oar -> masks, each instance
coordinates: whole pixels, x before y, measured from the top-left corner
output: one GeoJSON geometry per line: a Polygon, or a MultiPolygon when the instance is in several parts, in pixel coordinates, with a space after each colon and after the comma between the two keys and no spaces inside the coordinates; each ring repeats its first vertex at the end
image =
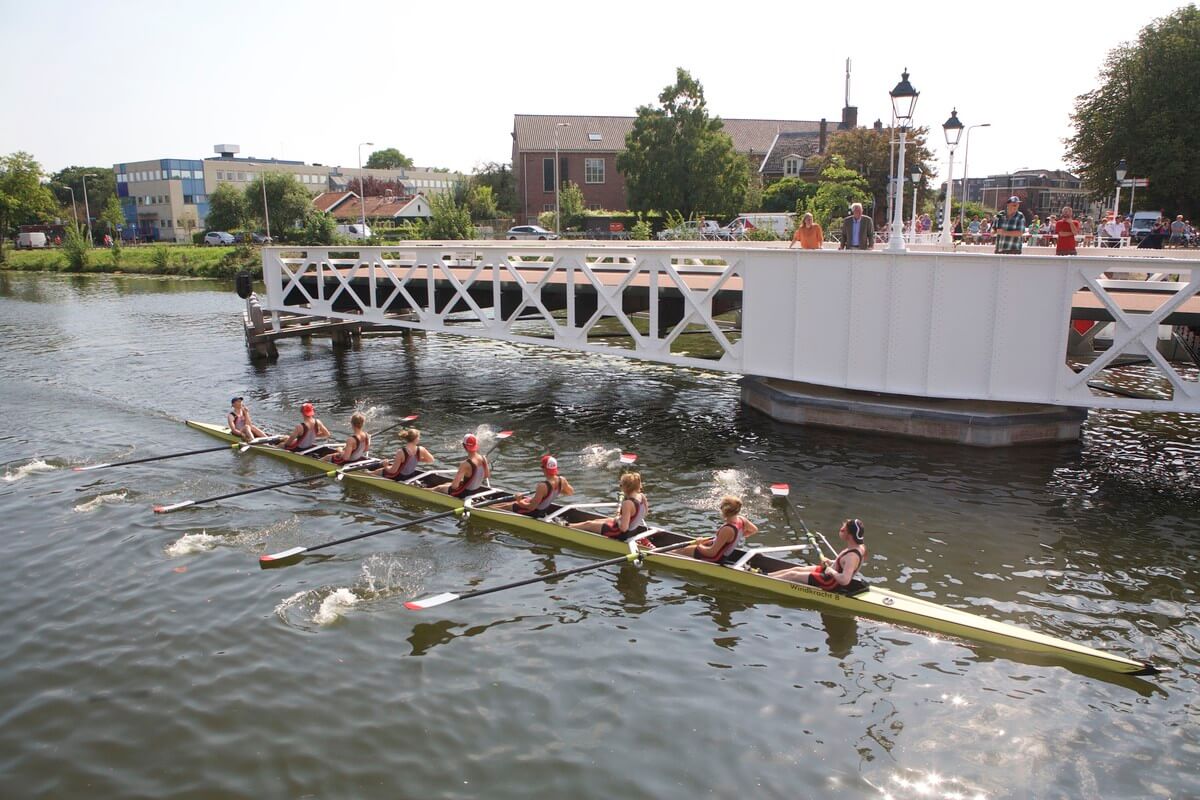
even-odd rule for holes
{"type": "MultiPolygon", "coordinates": [[[[823,558],[820,545],[815,537],[801,518],[797,517],[795,519],[799,524],[805,535],[819,558],[823,558]]],[[[784,483],[771,484],[771,492],[776,497],[787,497],[790,491],[788,484],[784,483]]],[[[785,504],[788,519],[794,530],[795,526],[792,522],[793,512],[790,504],[785,504]]],[[[833,552],[827,541],[826,546],[833,552]]]]}
{"type": "Polygon", "coordinates": [[[414,421],[419,418],[419,414],[411,414],[411,415],[401,418],[398,422],[375,433],[374,436],[378,436],[406,423],[414,421]]]}
{"type": "MultiPolygon", "coordinates": [[[[73,471],[80,472],[120,466],[152,462],[231,449],[236,450],[248,443],[242,441],[214,447],[142,458],[118,462],[106,463],[84,466],[74,467],[73,471]]],[[[279,440],[281,436],[265,437],[252,440],[252,443],[262,443],[279,440]]]]}
{"type": "MultiPolygon", "coordinates": [[[[298,547],[272,554],[260,556],[259,563],[263,566],[294,558],[305,553],[312,552],[391,531],[413,526],[454,515],[461,515],[464,510],[463,506],[449,511],[442,512],[406,522],[387,526],[355,535],[308,547],[298,547]]],[[[479,508],[513,499],[514,495],[506,494],[472,506],[479,508]]]]}
{"type": "Polygon", "coordinates": [[[501,431],[495,435],[496,441],[484,454],[485,458],[498,448],[502,442],[513,435],[515,431],[509,430],[501,431]]]}
{"type": "Polygon", "coordinates": [[[340,477],[340,474],[353,468],[362,468],[377,461],[373,460],[366,463],[349,465],[340,469],[327,471],[320,475],[311,475],[296,479],[266,485],[216,496],[193,500],[188,500],[173,504],[155,506],[153,510],[157,513],[167,513],[184,508],[264,491],[317,480],[323,477],[340,477]]]}
{"type": "Polygon", "coordinates": [[[595,563],[497,586],[459,594],[453,593],[443,593],[416,600],[406,602],[404,607],[414,610],[422,610],[445,604],[457,600],[471,598],[580,573],[628,562],[637,562],[647,555],[663,553],[695,544],[706,537],[701,537],[653,549],[629,553],[615,558],[595,563]]]}

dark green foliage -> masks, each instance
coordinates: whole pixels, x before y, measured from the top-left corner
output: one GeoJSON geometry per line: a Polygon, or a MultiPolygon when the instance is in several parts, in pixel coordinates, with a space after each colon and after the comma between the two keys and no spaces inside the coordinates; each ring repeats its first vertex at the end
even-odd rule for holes
{"type": "Polygon", "coordinates": [[[475,233],[470,214],[466,206],[456,204],[452,196],[444,193],[436,193],[430,197],[431,217],[425,227],[425,236],[432,240],[462,240],[474,238],[475,233]]]}
{"type": "MultiPolygon", "coordinates": [[[[241,229],[249,219],[249,209],[246,194],[229,183],[221,183],[209,196],[209,210],[204,223],[207,230],[224,231],[232,231],[241,229]]],[[[258,190],[261,204],[261,185],[258,190]]]]}
{"type": "Polygon", "coordinates": [[[66,228],[66,233],[61,250],[66,262],[66,271],[79,272],[86,270],[90,263],[90,244],[87,240],[86,235],[77,227],[69,224],[66,228]]]}
{"type": "Polygon", "coordinates": [[[511,216],[518,209],[515,180],[510,165],[489,162],[469,178],[471,187],[490,187],[494,198],[498,213],[511,216]]]}
{"type": "Polygon", "coordinates": [[[267,200],[272,231],[284,235],[304,226],[309,214],[313,212],[312,197],[295,176],[289,173],[265,173],[245,188],[245,197],[250,217],[259,222],[264,229],[266,225],[263,209],[263,182],[265,179],[267,200]]]}
{"type": "Polygon", "coordinates": [[[771,184],[762,193],[762,210],[769,212],[791,212],[797,210],[798,202],[805,203],[815,194],[818,188],[817,184],[806,182],[794,177],[788,177],[771,184]]]}
{"type": "Polygon", "coordinates": [[[414,165],[412,159],[404,155],[395,148],[388,148],[372,152],[364,166],[373,169],[411,169],[414,165]]]}

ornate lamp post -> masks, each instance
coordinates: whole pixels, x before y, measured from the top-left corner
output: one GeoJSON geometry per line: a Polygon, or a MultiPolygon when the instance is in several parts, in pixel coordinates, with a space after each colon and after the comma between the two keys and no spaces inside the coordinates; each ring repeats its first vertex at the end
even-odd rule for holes
{"type": "Polygon", "coordinates": [[[1127,164],[1125,159],[1121,159],[1117,165],[1115,170],[1116,184],[1116,193],[1114,205],[1114,219],[1119,221],[1120,191],[1121,185],[1127,174],[1127,164]]]}
{"type": "Polygon", "coordinates": [[[954,109],[949,119],[943,124],[943,128],[946,142],[949,149],[949,164],[945,208],[942,221],[941,240],[942,245],[953,245],[953,220],[952,209],[953,167],[954,153],[965,126],[958,119],[956,109],[954,109]]]}
{"type": "Polygon", "coordinates": [[[913,189],[913,196],[911,224],[911,233],[913,242],[916,243],[917,227],[917,197],[918,187],[922,177],[922,171],[919,165],[914,164],[910,169],[910,177],[913,189]]]}
{"type": "Polygon", "coordinates": [[[890,93],[895,118],[900,131],[899,154],[894,174],[897,178],[894,197],[893,217],[891,223],[891,231],[886,249],[891,252],[907,252],[903,239],[903,193],[902,178],[904,171],[905,147],[907,128],[911,123],[919,94],[908,80],[909,74],[906,68],[902,74],[902,79],[890,93]]]}

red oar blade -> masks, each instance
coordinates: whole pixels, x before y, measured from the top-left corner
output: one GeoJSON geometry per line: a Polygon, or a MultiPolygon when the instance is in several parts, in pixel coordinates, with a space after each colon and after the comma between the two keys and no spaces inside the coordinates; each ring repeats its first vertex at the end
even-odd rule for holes
{"type": "Polygon", "coordinates": [[[788,483],[775,483],[770,486],[772,494],[778,497],[785,497],[789,495],[790,489],[788,483]]]}
{"type": "Polygon", "coordinates": [[[412,414],[401,418],[400,422],[409,422],[414,421],[419,418],[419,414],[412,414]]]}
{"type": "Polygon", "coordinates": [[[412,601],[404,602],[405,607],[411,610],[422,610],[438,606],[452,601],[458,599],[459,595],[452,593],[443,593],[412,601]]]}
{"type": "Polygon", "coordinates": [[[620,464],[630,465],[635,463],[638,458],[637,454],[633,453],[622,453],[620,457],[620,464]]]}
{"type": "Polygon", "coordinates": [[[295,547],[287,550],[272,554],[268,554],[260,556],[260,564],[275,562],[289,559],[299,555],[307,551],[307,547],[295,547]]]}
{"type": "Polygon", "coordinates": [[[506,439],[510,437],[515,433],[511,430],[507,430],[505,431],[501,431],[495,434],[495,440],[501,440],[506,439]]]}

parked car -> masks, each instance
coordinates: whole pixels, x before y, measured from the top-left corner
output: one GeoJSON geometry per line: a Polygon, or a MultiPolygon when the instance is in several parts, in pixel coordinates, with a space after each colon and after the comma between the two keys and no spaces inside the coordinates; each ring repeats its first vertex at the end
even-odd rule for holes
{"type": "Polygon", "coordinates": [[[20,232],[17,236],[15,244],[15,249],[25,249],[46,248],[48,245],[47,235],[43,232],[20,232]]]}
{"type": "Polygon", "coordinates": [[[219,231],[209,231],[204,235],[203,243],[205,246],[226,245],[231,245],[235,244],[235,239],[233,235],[227,232],[219,231]]]}
{"type": "Polygon", "coordinates": [[[365,240],[369,238],[373,235],[370,226],[359,223],[352,224],[336,225],[336,232],[340,235],[353,240],[365,240]]]}
{"type": "Polygon", "coordinates": [[[273,238],[261,233],[255,232],[251,234],[251,241],[256,244],[270,244],[273,242],[273,238]]]}
{"type": "Polygon", "coordinates": [[[508,240],[528,239],[529,240],[555,240],[560,238],[558,234],[536,225],[523,225],[521,226],[514,226],[507,231],[506,236],[508,240]]]}

